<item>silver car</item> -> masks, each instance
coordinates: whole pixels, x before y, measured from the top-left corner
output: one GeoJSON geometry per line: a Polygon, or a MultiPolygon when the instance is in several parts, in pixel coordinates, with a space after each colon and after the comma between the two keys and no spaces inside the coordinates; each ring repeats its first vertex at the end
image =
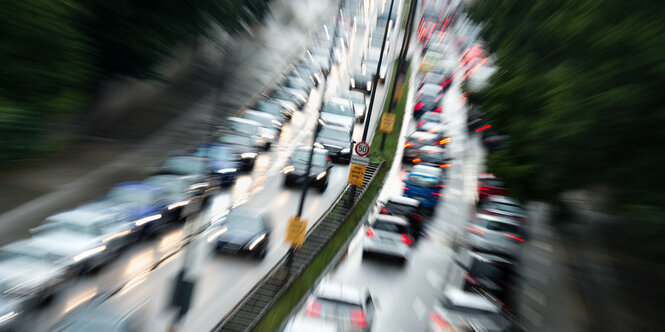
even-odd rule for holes
{"type": "Polygon", "coordinates": [[[480,203],[479,208],[483,213],[488,214],[499,215],[511,218],[518,221],[523,222],[527,221],[527,217],[526,212],[519,202],[511,198],[504,196],[489,196],[488,199],[480,203]]]}
{"type": "Polygon", "coordinates": [[[469,244],[471,248],[483,251],[506,255],[512,257],[516,257],[520,252],[524,241],[523,237],[524,231],[521,223],[512,219],[500,216],[481,214],[476,214],[476,217],[472,221],[468,227],[469,233],[469,244]]]}
{"type": "Polygon", "coordinates": [[[355,112],[353,103],[347,99],[335,97],[325,102],[320,113],[320,117],[326,124],[333,124],[345,127],[353,133],[355,121],[355,112]]]}
{"type": "Polygon", "coordinates": [[[510,327],[510,323],[501,313],[501,307],[482,296],[471,292],[465,292],[456,288],[449,287],[444,292],[443,296],[435,305],[430,314],[430,318],[429,331],[477,331],[496,332],[507,331],[510,327]]]}
{"type": "Polygon", "coordinates": [[[345,98],[349,99],[353,103],[355,112],[355,116],[358,121],[362,123],[365,119],[366,112],[367,106],[367,102],[364,93],[357,91],[347,91],[345,94],[345,98]]]}
{"type": "Polygon", "coordinates": [[[410,232],[410,227],[408,222],[405,218],[398,216],[385,215],[381,214],[366,226],[366,233],[363,239],[363,255],[374,254],[393,256],[405,261],[410,256],[412,240],[410,232]]]}

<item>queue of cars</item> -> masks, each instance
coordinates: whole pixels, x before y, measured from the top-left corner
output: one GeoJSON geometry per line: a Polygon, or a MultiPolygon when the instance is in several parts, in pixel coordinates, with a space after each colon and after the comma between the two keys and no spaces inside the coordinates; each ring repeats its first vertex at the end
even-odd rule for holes
{"type": "MultiPolygon", "coordinates": [[[[59,212],[46,218],[41,225],[31,230],[32,236],[6,245],[0,248],[0,331],[20,326],[25,313],[37,308],[64,287],[68,279],[89,272],[95,272],[116,259],[124,249],[142,239],[150,238],[196,214],[207,206],[211,198],[225,186],[233,184],[240,175],[253,169],[260,154],[273,146],[279,141],[283,127],[307,104],[311,90],[324,82],[332,64],[333,44],[326,39],[315,42],[272,91],[264,95],[246,110],[221,122],[209,141],[197,144],[191,152],[172,156],[163,162],[159,170],[144,180],[117,184],[101,197],[71,209],[59,212]]],[[[351,137],[355,121],[364,119],[365,98],[349,93],[348,97],[329,100],[322,111],[321,145],[323,149],[315,148],[313,176],[321,191],[325,190],[329,172],[332,166],[331,157],[348,162],[352,143],[351,137]]],[[[210,222],[208,240],[218,252],[252,256],[260,259],[266,256],[271,230],[270,222],[264,214],[237,208],[229,213],[210,222]]],[[[311,149],[297,148],[291,159],[295,174],[311,149]]]]}

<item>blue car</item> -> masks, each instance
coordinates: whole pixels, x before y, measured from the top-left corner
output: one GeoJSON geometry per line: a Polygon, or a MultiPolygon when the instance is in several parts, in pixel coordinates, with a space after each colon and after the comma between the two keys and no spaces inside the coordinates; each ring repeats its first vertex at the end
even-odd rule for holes
{"type": "Polygon", "coordinates": [[[116,185],[112,188],[104,198],[104,200],[113,204],[133,222],[134,231],[139,232],[144,236],[154,234],[160,231],[178,218],[176,204],[171,195],[160,187],[155,185],[142,182],[127,182],[116,185]]]}
{"type": "Polygon", "coordinates": [[[226,145],[217,143],[199,143],[197,152],[195,154],[196,156],[207,157],[209,161],[210,172],[219,178],[221,185],[229,185],[234,183],[242,167],[239,158],[232,148],[226,145]]]}
{"type": "Polygon", "coordinates": [[[412,171],[406,178],[404,182],[404,189],[403,196],[419,200],[422,207],[433,210],[436,206],[441,196],[441,191],[443,187],[443,181],[441,177],[436,175],[418,171],[412,171]]]}

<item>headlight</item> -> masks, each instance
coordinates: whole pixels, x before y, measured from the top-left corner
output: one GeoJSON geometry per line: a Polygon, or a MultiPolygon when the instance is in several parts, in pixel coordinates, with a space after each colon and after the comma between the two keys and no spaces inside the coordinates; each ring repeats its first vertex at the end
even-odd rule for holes
{"type": "Polygon", "coordinates": [[[356,84],[355,79],[351,78],[350,83],[352,88],[355,88],[356,86],[356,84]]]}
{"type": "Polygon", "coordinates": [[[317,181],[321,179],[326,176],[327,172],[325,171],[320,173],[319,173],[316,178],[317,181]]]}
{"type": "Polygon", "coordinates": [[[325,148],[324,145],[320,144],[322,143],[316,142],[312,145],[316,148],[324,149],[325,148]]]}
{"type": "Polygon", "coordinates": [[[291,165],[287,165],[289,166],[285,166],[282,171],[285,174],[291,173],[291,172],[295,171],[295,167],[291,165]]]}
{"type": "Polygon", "coordinates": [[[134,222],[136,226],[141,226],[149,222],[160,219],[163,216],[160,214],[155,214],[157,215],[153,215],[142,218],[135,221],[134,222]]]}
{"type": "Polygon", "coordinates": [[[249,247],[249,250],[253,250],[259,243],[265,239],[266,235],[267,234],[262,234],[262,235],[257,238],[257,239],[253,241],[249,247]]]}
{"type": "Polygon", "coordinates": [[[368,80],[367,85],[366,87],[367,91],[371,91],[372,85],[371,81],[369,81],[368,80]]]}
{"type": "Polygon", "coordinates": [[[314,76],[318,82],[321,82],[322,80],[320,75],[318,74],[320,73],[314,73],[314,76]]]}
{"type": "Polygon", "coordinates": [[[237,171],[237,169],[235,168],[227,168],[223,169],[219,169],[215,172],[222,174],[233,173],[237,171]]]}
{"type": "Polygon", "coordinates": [[[268,140],[272,140],[276,138],[274,137],[276,136],[267,134],[262,134],[261,137],[268,140]]]}
{"type": "Polygon", "coordinates": [[[257,155],[256,153],[252,152],[245,152],[247,153],[242,153],[241,156],[242,159],[251,159],[256,157],[257,155]]]}
{"type": "Polygon", "coordinates": [[[173,203],[167,206],[168,210],[172,210],[176,208],[185,206],[191,202],[188,200],[183,200],[185,201],[181,201],[173,203]]]}
{"type": "Polygon", "coordinates": [[[78,262],[86,258],[97,254],[107,249],[105,245],[87,250],[73,257],[74,262],[78,262]]]}
{"type": "Polygon", "coordinates": [[[229,229],[225,226],[220,229],[216,231],[209,236],[208,235],[207,242],[209,243],[213,242],[215,240],[229,229]]]}
{"type": "Polygon", "coordinates": [[[1,315],[0,316],[0,324],[1,324],[19,315],[20,314],[14,311],[11,311],[11,312],[1,315]]]}
{"type": "Polygon", "coordinates": [[[342,149],[340,152],[344,154],[349,153],[350,153],[350,148],[344,148],[346,149],[342,149]]]}
{"type": "Polygon", "coordinates": [[[105,243],[109,242],[114,240],[125,236],[131,233],[131,230],[127,230],[120,232],[104,238],[102,242],[105,243]]]}
{"type": "Polygon", "coordinates": [[[275,120],[271,120],[271,122],[274,126],[282,128],[280,127],[282,127],[282,123],[279,121],[275,120]]]}

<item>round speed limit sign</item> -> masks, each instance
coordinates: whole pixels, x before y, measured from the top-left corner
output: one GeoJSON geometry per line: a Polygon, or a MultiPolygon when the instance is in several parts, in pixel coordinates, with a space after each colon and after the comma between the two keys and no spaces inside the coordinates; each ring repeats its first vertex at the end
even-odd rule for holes
{"type": "Polygon", "coordinates": [[[368,143],[364,142],[360,142],[355,145],[355,151],[357,155],[363,157],[368,155],[370,147],[369,147],[368,143]]]}

